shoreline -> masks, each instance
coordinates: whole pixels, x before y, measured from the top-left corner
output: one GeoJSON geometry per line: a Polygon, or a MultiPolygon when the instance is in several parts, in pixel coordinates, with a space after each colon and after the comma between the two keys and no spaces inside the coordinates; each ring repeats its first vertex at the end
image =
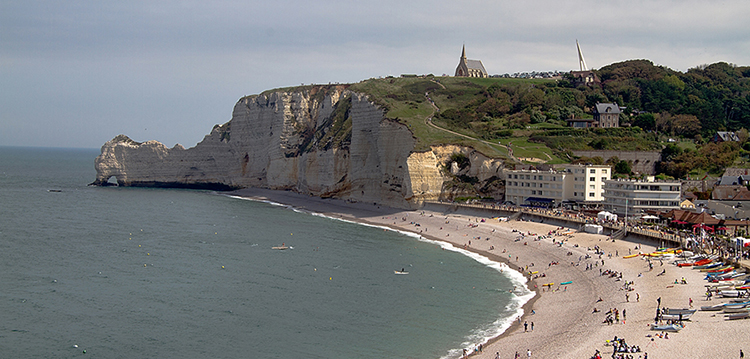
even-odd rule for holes
{"type": "Polygon", "coordinates": [[[526,286],[535,295],[521,306],[523,313],[519,320],[513,320],[503,333],[486,341],[481,352],[473,352],[473,348],[465,348],[474,358],[514,358],[516,352],[525,358],[528,349],[534,358],[590,358],[598,349],[604,358],[612,355],[612,347],[606,343],[615,337],[625,338],[629,344],[641,347],[642,353],[633,353],[634,359],[648,351],[649,358],[706,357],[697,353],[698,348],[712,348],[709,357],[737,357],[745,336],[742,321],[726,321],[714,312],[698,312],[680,333],[671,333],[668,340],[657,338],[647,325],[653,322],[656,299],[660,298],[663,307],[679,308],[688,307],[688,298],[693,299],[696,308],[706,304],[718,304],[720,300],[704,303],[703,273],[663,263],[650,272],[646,260],[641,257],[626,259],[621,257],[631,253],[655,251],[657,243],[624,240],[610,241],[607,236],[576,232],[571,228],[526,221],[499,222],[491,219],[489,214],[466,213],[460,210],[448,213],[431,210],[404,210],[369,204],[347,202],[342,200],[317,198],[291,192],[250,188],[227,193],[227,195],[283,204],[293,208],[344,220],[413,233],[428,239],[451,244],[505,265],[519,272],[527,279],[526,286]],[[615,325],[602,324],[604,313],[612,307],[628,314],[615,325]],[[686,278],[689,285],[672,285],[672,281],[682,277],[686,278]],[[623,283],[633,281],[634,291],[623,290],[623,283]],[[546,276],[536,279],[528,274],[531,270],[546,276]],[[621,278],[601,274],[611,271],[621,274],[621,278]],[[525,331],[523,323],[531,323],[532,331],[525,331]],[[558,283],[569,281],[573,283],[562,287],[558,283]],[[602,255],[595,254],[593,248],[598,248],[602,255]],[[557,283],[544,289],[546,283],[557,283]],[[656,275],[662,269],[665,275],[656,275]],[[592,308],[600,311],[592,314],[592,308]]]}

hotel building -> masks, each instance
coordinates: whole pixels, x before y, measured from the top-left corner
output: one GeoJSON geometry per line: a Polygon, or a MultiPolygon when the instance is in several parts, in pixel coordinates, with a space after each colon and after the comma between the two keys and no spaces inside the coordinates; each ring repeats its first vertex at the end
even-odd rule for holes
{"type": "Polygon", "coordinates": [[[559,170],[544,171],[532,170],[512,170],[506,172],[505,200],[510,201],[517,205],[525,205],[549,207],[556,207],[565,201],[593,204],[601,203],[604,199],[604,182],[611,178],[611,166],[597,165],[566,165],[559,170]]]}
{"type": "Polygon", "coordinates": [[[681,200],[681,181],[655,181],[651,176],[647,181],[625,180],[608,180],[604,182],[604,208],[609,211],[617,214],[623,217],[627,213],[628,216],[638,215],[648,210],[654,210],[667,211],[673,209],[679,209],[681,200]]]}

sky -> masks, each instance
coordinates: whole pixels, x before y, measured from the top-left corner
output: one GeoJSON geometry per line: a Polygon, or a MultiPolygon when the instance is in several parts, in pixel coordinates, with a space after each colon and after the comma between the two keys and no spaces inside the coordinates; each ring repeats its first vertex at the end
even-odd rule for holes
{"type": "Polygon", "coordinates": [[[7,0],[0,2],[0,146],[97,148],[121,133],[137,141],[157,140],[168,146],[194,147],[216,125],[230,121],[233,107],[241,97],[270,89],[304,84],[355,83],[368,78],[405,74],[454,74],[464,44],[468,58],[481,60],[489,74],[579,69],[575,42],[579,41],[589,69],[631,59],[645,59],[678,71],[718,61],[750,66],[750,1],[636,0],[445,1],[399,0],[359,1],[295,0],[253,1],[135,0],[49,1],[7,0]]]}

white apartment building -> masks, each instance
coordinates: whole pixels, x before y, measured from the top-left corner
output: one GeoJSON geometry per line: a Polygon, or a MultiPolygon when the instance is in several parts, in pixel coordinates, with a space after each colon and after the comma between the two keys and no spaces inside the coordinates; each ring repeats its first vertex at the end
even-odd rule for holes
{"type": "Polygon", "coordinates": [[[595,165],[565,165],[562,169],[548,171],[526,170],[512,170],[506,172],[505,200],[510,201],[518,205],[548,206],[552,207],[557,206],[564,201],[586,202],[591,203],[602,202],[604,198],[604,181],[611,179],[611,166],[595,165]]]}
{"type": "Polygon", "coordinates": [[[640,214],[647,210],[657,210],[666,211],[680,208],[681,190],[681,181],[655,181],[652,176],[647,181],[625,180],[609,180],[604,183],[605,198],[604,205],[604,209],[625,217],[627,205],[627,215],[630,217],[640,214]]]}

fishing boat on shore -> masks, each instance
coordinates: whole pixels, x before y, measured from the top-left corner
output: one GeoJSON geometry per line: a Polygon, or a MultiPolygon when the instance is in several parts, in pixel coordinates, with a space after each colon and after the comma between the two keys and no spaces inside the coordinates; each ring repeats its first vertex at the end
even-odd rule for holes
{"type": "Polygon", "coordinates": [[[703,311],[718,311],[722,310],[726,303],[721,303],[723,304],[719,304],[707,306],[701,306],[700,310],[703,311]]]}
{"type": "Polygon", "coordinates": [[[668,331],[677,332],[682,329],[684,328],[684,326],[679,324],[662,324],[664,325],[656,324],[652,324],[654,323],[650,324],[651,328],[651,330],[662,331],[668,331]]]}
{"type": "Polygon", "coordinates": [[[746,319],[750,317],[750,312],[746,311],[745,312],[729,314],[724,316],[728,320],[746,319]]]}
{"type": "Polygon", "coordinates": [[[737,306],[728,305],[723,308],[723,312],[726,313],[739,313],[748,312],[748,310],[750,310],[747,305],[743,305],[737,306]]]}
{"type": "Polygon", "coordinates": [[[665,314],[679,314],[690,315],[694,314],[697,310],[698,309],[680,308],[666,308],[664,311],[665,314]]]}

